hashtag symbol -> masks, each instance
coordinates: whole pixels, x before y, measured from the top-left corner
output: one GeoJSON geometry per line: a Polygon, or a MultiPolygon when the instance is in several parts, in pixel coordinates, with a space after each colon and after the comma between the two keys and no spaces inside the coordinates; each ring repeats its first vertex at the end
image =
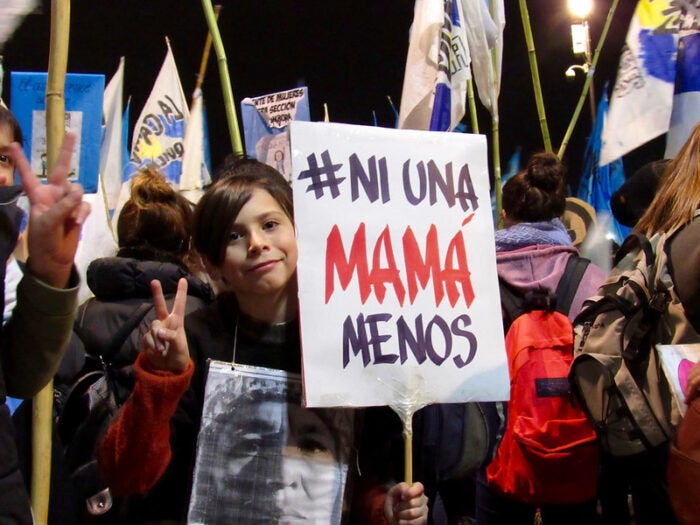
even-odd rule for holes
{"type": "Polygon", "coordinates": [[[322,167],[318,166],[316,155],[312,154],[307,157],[309,169],[303,171],[298,175],[298,180],[311,179],[311,183],[307,188],[307,193],[313,191],[317,200],[324,196],[324,188],[329,188],[333,200],[339,196],[339,187],[341,182],[345,180],[345,177],[336,177],[335,173],[339,170],[342,164],[333,164],[330,157],[328,149],[321,154],[321,158],[323,163],[322,167]]]}

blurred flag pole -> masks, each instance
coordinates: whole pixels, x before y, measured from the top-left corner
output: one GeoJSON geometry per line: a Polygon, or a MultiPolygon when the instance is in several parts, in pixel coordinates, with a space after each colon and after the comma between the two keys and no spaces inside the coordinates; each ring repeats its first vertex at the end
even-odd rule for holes
{"type": "Polygon", "coordinates": [[[582,91],[575,109],[568,127],[557,154],[560,160],[563,156],[583,106],[587,98],[588,91],[590,87],[599,57],[616,9],[618,4],[619,0],[614,0],[610,8],[599,40],[596,47],[586,79],[583,86],[582,91]]]}
{"type": "Polygon", "coordinates": [[[528,55],[536,104],[544,146],[545,150],[549,152],[553,151],[548,126],[544,104],[542,95],[542,91],[537,62],[534,42],[526,0],[519,0],[521,17],[528,51],[528,55]]]}
{"type": "MultiPolygon", "coordinates": [[[[208,30],[199,71],[197,76],[195,88],[190,106],[193,106],[195,102],[195,95],[202,86],[205,76],[212,43],[211,31],[208,30]]],[[[218,4],[213,7],[214,11],[215,21],[218,22],[218,19],[222,6],[218,4]]]]}
{"type": "Polygon", "coordinates": [[[233,152],[237,154],[242,154],[244,153],[232,90],[225,51],[222,42],[211,0],[202,0],[202,4],[217,57],[224,101],[233,152]]]}
{"type": "MultiPolygon", "coordinates": [[[[47,169],[50,174],[58,157],[65,130],[65,109],[64,88],[67,69],[70,27],[70,0],[51,0],[50,44],[46,96],[47,169]]],[[[50,492],[53,408],[53,379],[34,397],[32,416],[32,452],[31,501],[35,524],[44,525],[48,522],[48,509],[50,492]]]]}

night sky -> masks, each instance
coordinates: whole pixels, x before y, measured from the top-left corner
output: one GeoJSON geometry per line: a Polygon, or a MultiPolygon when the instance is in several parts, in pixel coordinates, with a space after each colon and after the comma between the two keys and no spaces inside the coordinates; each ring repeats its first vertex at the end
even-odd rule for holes
{"type": "MultiPolygon", "coordinates": [[[[323,120],[323,103],[328,104],[331,122],[372,125],[372,110],[380,126],[393,127],[394,117],[387,96],[399,107],[410,25],[413,17],[413,1],[405,0],[249,0],[224,0],[219,22],[236,103],[245,97],[253,97],[302,85],[308,85],[312,120],[323,120]]],[[[116,70],[120,56],[125,56],[125,98],[130,97],[132,126],[150,92],[166,52],[165,37],[169,37],[185,93],[192,94],[200,64],[207,29],[201,3],[196,0],[72,0],[71,5],[71,32],[68,71],[78,73],[102,73],[108,81],[116,70]]],[[[571,53],[570,22],[565,0],[528,0],[528,4],[550,134],[555,152],[562,140],[581,91],[583,76],[568,82],[563,74],[569,65],[582,62],[571,53]]],[[[504,69],[500,99],[501,164],[505,168],[512,153],[521,146],[524,157],[543,148],[518,0],[506,0],[504,69]]],[[[45,71],[48,63],[50,3],[46,0],[42,12],[28,16],[2,51],[5,67],[4,98],[9,101],[9,71],[45,71]]],[[[231,149],[215,54],[212,48],[203,89],[208,115],[212,162],[215,166],[231,149]]],[[[621,0],[595,72],[595,92],[599,97],[608,81],[612,91],[619,55],[636,1],[621,0]]],[[[578,179],[585,142],[591,130],[590,109],[586,103],[565,155],[573,186],[578,179]]],[[[658,139],[624,157],[627,175],[643,163],[663,155],[664,139],[658,139]]],[[[612,0],[597,0],[590,33],[595,48],[612,0]]],[[[490,134],[490,117],[477,101],[481,133],[490,134]]]]}

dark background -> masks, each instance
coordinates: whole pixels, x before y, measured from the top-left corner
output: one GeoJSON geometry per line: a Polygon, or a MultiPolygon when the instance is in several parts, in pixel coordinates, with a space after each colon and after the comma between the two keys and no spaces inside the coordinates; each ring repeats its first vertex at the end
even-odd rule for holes
{"type": "MultiPolygon", "coordinates": [[[[374,110],[380,126],[393,127],[395,118],[386,96],[399,106],[414,1],[408,0],[223,0],[219,23],[237,107],[241,99],[293,88],[298,85],[308,85],[312,120],[323,120],[323,103],[328,104],[331,122],[372,125],[374,110]]],[[[68,72],[105,74],[107,83],[116,70],[120,56],[125,56],[125,100],[131,96],[130,120],[132,128],[150,92],[166,52],[165,37],[169,37],[186,96],[192,94],[201,60],[207,29],[202,4],[196,0],[72,0],[68,72]]],[[[571,53],[570,20],[565,0],[528,0],[528,6],[553,150],[558,150],[578,100],[584,79],[580,73],[573,81],[566,81],[564,73],[568,66],[582,61],[571,53]]],[[[520,146],[524,158],[543,148],[518,0],[506,0],[506,18],[500,110],[501,164],[505,172],[510,155],[520,146]]],[[[47,71],[50,28],[50,2],[46,0],[38,12],[28,16],[2,50],[5,65],[4,98],[10,102],[9,83],[10,71],[47,71]]],[[[203,88],[208,115],[212,163],[217,165],[231,149],[215,52],[212,47],[203,88]]],[[[596,70],[594,88],[599,98],[607,82],[611,93],[620,53],[636,1],[622,0],[618,6],[596,70]]],[[[565,153],[571,185],[575,190],[580,172],[585,144],[591,129],[590,109],[587,101],[565,153]]],[[[627,176],[645,162],[662,156],[665,143],[662,136],[624,157],[627,176]]],[[[612,0],[597,0],[590,24],[593,49],[597,43],[612,0]]],[[[477,100],[480,131],[490,136],[491,118],[477,100]]]]}

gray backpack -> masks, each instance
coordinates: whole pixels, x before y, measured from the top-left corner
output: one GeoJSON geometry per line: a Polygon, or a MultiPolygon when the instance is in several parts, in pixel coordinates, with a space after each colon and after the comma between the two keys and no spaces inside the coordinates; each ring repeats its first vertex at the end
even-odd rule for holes
{"type": "Polygon", "coordinates": [[[654,345],[700,342],[700,337],[688,322],[669,273],[667,248],[673,232],[648,237],[631,233],[617,252],[614,267],[596,295],[585,302],[582,311],[574,320],[574,359],[570,369],[569,380],[596,432],[603,450],[615,456],[628,456],[666,443],[672,436],[680,418],[654,345]]]}

